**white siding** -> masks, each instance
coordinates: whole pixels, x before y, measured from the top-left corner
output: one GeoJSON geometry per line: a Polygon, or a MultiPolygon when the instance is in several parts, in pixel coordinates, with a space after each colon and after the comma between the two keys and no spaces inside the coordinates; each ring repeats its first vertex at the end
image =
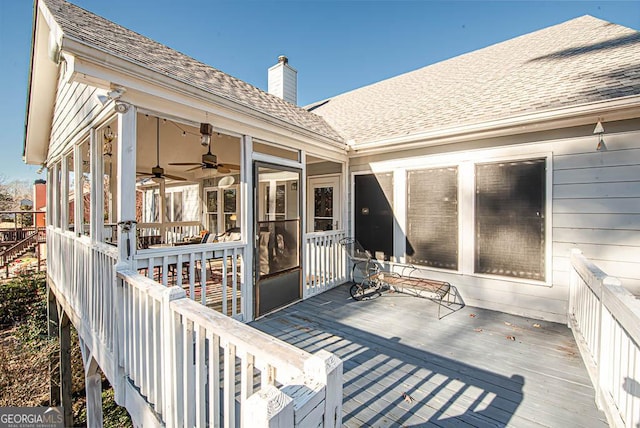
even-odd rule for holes
{"type": "Polygon", "coordinates": [[[554,255],[562,260],[562,270],[568,269],[569,248],[579,247],[585,256],[610,275],[619,278],[625,287],[636,294],[640,294],[640,131],[628,131],[615,134],[606,132],[604,137],[606,149],[599,152],[595,150],[595,138],[571,141],[564,144],[556,144],[554,151],[554,204],[553,208],[554,234],[554,255]]]}
{"type": "MultiPolygon", "coordinates": [[[[438,270],[429,270],[429,275],[436,279],[449,281],[458,289],[467,304],[528,316],[565,322],[569,285],[570,249],[576,247],[608,274],[619,278],[630,291],[640,295],[640,119],[615,123],[605,123],[605,151],[596,151],[597,136],[592,135],[593,126],[542,133],[523,135],[455,147],[442,147],[391,153],[368,157],[352,158],[350,165],[350,173],[372,170],[381,171],[402,170],[413,165],[462,163],[472,159],[478,160],[484,157],[519,157],[538,152],[551,154],[552,180],[551,218],[549,224],[552,228],[551,254],[546,258],[551,265],[551,278],[547,279],[548,285],[507,278],[491,277],[460,272],[454,273],[438,270]]],[[[468,236],[461,240],[473,241],[473,237],[468,236]]],[[[348,198],[353,204],[353,194],[348,198]]]]}
{"type": "Polygon", "coordinates": [[[96,95],[96,89],[87,85],[73,82],[66,84],[61,78],[59,81],[54,110],[54,116],[52,124],[49,153],[49,158],[53,158],[66,151],[73,139],[81,132],[85,132],[87,127],[103,108],[96,95]]]}

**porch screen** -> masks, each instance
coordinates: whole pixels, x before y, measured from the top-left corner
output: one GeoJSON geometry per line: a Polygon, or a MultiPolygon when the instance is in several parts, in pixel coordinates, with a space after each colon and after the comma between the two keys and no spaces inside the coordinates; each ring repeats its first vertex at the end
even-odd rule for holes
{"type": "Polygon", "coordinates": [[[419,265],[458,270],[458,176],[456,167],[428,169],[408,172],[407,177],[407,231],[406,254],[409,262],[419,265]]]}
{"type": "Polygon", "coordinates": [[[475,229],[476,235],[475,272],[539,280],[545,280],[545,176],[546,162],[544,158],[534,160],[480,164],[476,164],[476,212],[475,229]]]}

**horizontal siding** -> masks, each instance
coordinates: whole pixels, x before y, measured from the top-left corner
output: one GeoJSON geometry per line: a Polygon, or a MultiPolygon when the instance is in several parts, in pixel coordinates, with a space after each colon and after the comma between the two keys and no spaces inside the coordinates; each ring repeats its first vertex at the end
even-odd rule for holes
{"type": "Polygon", "coordinates": [[[640,213],[640,205],[637,198],[632,197],[626,198],[588,198],[580,199],[572,198],[554,199],[553,204],[553,213],[556,214],[636,214],[640,213]]]}
{"type": "Polygon", "coordinates": [[[597,182],[577,184],[554,185],[554,199],[569,198],[587,198],[605,200],[608,198],[640,198],[640,175],[636,181],[625,181],[597,182]]]}
{"type": "Polygon", "coordinates": [[[554,150],[553,224],[554,271],[569,270],[569,253],[571,248],[579,248],[585,256],[610,275],[618,277],[629,290],[635,293],[640,293],[640,132],[632,131],[615,134],[605,134],[605,150],[599,151],[595,150],[596,139],[591,137],[589,145],[584,141],[558,145],[558,151],[554,150]]]}
{"type": "Polygon", "coordinates": [[[75,137],[77,137],[78,133],[86,129],[103,108],[97,97],[97,89],[86,85],[74,82],[66,83],[60,79],[58,86],[52,124],[49,152],[49,158],[53,158],[67,151],[75,137]]]}
{"type": "Polygon", "coordinates": [[[640,177],[640,165],[618,165],[616,166],[584,168],[579,168],[560,170],[556,170],[553,177],[554,185],[560,185],[602,183],[633,182],[637,183],[640,177]]]}
{"type": "MultiPolygon", "coordinates": [[[[540,139],[526,143],[546,143],[545,150],[552,152],[552,220],[551,287],[496,278],[488,278],[471,275],[449,274],[432,270],[428,274],[437,279],[447,280],[457,287],[466,303],[516,314],[560,321],[566,320],[566,302],[568,295],[571,248],[578,248],[608,274],[619,278],[630,291],[640,295],[640,119],[636,119],[612,124],[605,123],[605,151],[596,151],[597,137],[591,134],[592,128],[577,137],[574,129],[567,130],[565,139],[559,131],[535,134],[540,139]]],[[[374,161],[377,168],[384,169],[385,160],[395,160],[386,155],[358,158],[350,166],[351,172],[369,169],[374,161]]],[[[414,162],[421,157],[429,160],[429,149],[402,152],[402,157],[414,162]]],[[[467,148],[481,150],[490,146],[480,140],[476,146],[467,148]]],[[[514,144],[524,138],[513,136],[514,144]]],[[[522,150],[531,152],[531,145],[522,150]]]]}

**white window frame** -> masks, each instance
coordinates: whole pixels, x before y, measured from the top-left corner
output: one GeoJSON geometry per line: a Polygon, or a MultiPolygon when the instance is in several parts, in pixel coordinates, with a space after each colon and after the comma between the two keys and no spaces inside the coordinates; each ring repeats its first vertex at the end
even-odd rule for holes
{"type": "Polygon", "coordinates": [[[208,191],[217,191],[217,212],[215,213],[217,216],[217,234],[219,235],[225,232],[225,215],[230,214],[228,215],[235,214],[237,219],[235,221],[238,228],[240,224],[241,218],[239,207],[240,205],[240,187],[237,183],[228,187],[223,188],[215,186],[203,187],[203,223],[207,228],[209,227],[208,216],[213,213],[208,210],[206,196],[208,191]],[[224,194],[225,190],[235,190],[236,194],[235,212],[224,212],[224,194]]]}
{"type": "Polygon", "coordinates": [[[354,184],[356,175],[393,172],[394,186],[393,211],[395,216],[394,239],[394,254],[390,260],[401,263],[406,262],[406,202],[407,190],[406,173],[411,170],[418,170],[432,168],[458,167],[458,198],[459,202],[458,213],[459,228],[458,247],[458,271],[425,266],[424,269],[452,274],[460,274],[480,278],[489,278],[507,282],[551,286],[553,266],[552,240],[553,220],[552,214],[553,188],[553,156],[551,142],[525,145],[473,150],[460,153],[449,153],[437,155],[423,156],[369,163],[369,168],[352,172],[350,176],[350,201],[351,205],[350,220],[353,233],[355,218],[353,208],[355,201],[354,184]],[[475,224],[476,220],[475,205],[475,164],[526,160],[529,159],[546,159],[545,190],[545,281],[479,273],[475,273],[475,224]]]}
{"type": "Polygon", "coordinates": [[[333,187],[334,194],[333,197],[333,231],[344,229],[344,227],[341,216],[342,216],[342,195],[341,178],[340,174],[328,174],[326,175],[317,175],[306,178],[308,182],[307,187],[307,232],[310,233],[314,232],[315,206],[315,197],[314,188],[321,187],[333,187]]]}

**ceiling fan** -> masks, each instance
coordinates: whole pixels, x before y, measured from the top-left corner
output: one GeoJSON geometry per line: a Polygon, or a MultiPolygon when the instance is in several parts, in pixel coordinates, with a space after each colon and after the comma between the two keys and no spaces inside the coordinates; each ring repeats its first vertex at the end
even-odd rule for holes
{"type": "MultiPolygon", "coordinates": [[[[195,166],[185,171],[192,171],[200,168],[205,169],[215,169],[219,172],[224,173],[228,173],[232,170],[240,170],[240,165],[217,163],[217,156],[211,153],[211,141],[209,138],[207,153],[203,154],[200,162],[189,162],[169,163],[169,165],[176,166],[195,166]]],[[[206,132],[207,128],[202,125],[208,125],[210,129],[211,125],[206,124],[202,124],[201,127],[201,132],[206,132]]],[[[209,134],[211,132],[209,128],[209,134]]]]}
{"type": "Polygon", "coordinates": [[[157,182],[166,178],[177,181],[185,181],[186,178],[165,173],[164,169],[159,164],[159,148],[160,144],[159,133],[159,119],[160,118],[156,117],[157,121],[156,126],[156,137],[157,141],[156,146],[157,164],[151,170],[151,172],[136,172],[136,174],[144,179],[149,178],[154,181],[157,182]]]}

